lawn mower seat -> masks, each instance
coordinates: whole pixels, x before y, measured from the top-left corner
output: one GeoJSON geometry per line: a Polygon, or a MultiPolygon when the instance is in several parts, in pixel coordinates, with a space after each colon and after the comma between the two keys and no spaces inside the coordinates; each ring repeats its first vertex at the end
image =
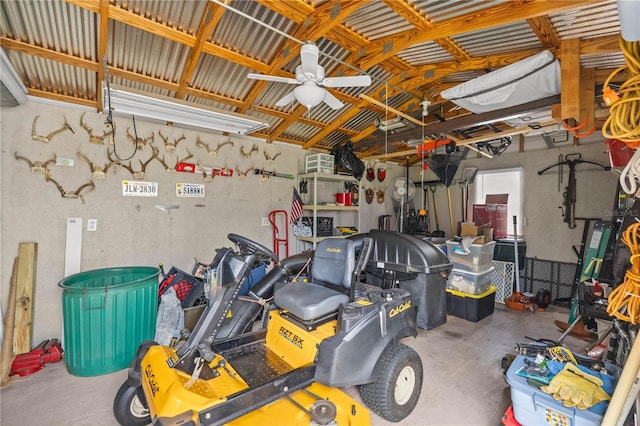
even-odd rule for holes
{"type": "Polygon", "coordinates": [[[326,316],[337,311],[340,305],[349,302],[352,282],[356,268],[356,249],[354,241],[348,239],[332,238],[327,238],[318,243],[315,250],[311,266],[311,277],[308,283],[297,283],[286,285],[275,292],[274,299],[275,304],[303,321],[312,321],[326,316]]]}

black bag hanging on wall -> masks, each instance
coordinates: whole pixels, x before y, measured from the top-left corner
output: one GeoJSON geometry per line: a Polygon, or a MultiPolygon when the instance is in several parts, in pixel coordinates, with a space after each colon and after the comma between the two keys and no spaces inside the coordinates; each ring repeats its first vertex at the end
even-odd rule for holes
{"type": "Polygon", "coordinates": [[[334,148],[331,153],[335,158],[335,163],[338,167],[346,170],[359,181],[362,177],[365,169],[365,165],[363,161],[359,159],[353,151],[352,143],[349,140],[346,144],[334,148]]]}

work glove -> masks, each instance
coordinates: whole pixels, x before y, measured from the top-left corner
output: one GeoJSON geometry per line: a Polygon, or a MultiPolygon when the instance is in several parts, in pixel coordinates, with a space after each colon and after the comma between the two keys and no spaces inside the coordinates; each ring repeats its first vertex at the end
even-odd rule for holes
{"type": "Polygon", "coordinates": [[[540,387],[542,391],[550,395],[556,400],[561,400],[566,407],[574,407],[585,410],[600,402],[610,400],[610,397],[602,388],[603,383],[601,379],[592,375],[586,373],[571,363],[567,363],[564,367],[551,381],[549,385],[540,387]]]}

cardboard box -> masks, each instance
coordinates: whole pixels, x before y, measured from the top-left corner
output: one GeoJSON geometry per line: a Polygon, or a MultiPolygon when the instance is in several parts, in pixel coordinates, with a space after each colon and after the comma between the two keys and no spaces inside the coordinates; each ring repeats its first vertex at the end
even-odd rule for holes
{"type": "Polygon", "coordinates": [[[486,195],[485,204],[473,204],[473,220],[475,225],[486,225],[491,228],[493,228],[493,238],[507,238],[508,212],[507,206],[508,198],[508,194],[494,194],[492,195],[486,195]]]}
{"type": "Polygon", "coordinates": [[[484,244],[493,241],[493,229],[488,225],[482,225],[478,226],[473,223],[463,222],[461,225],[460,233],[459,237],[478,237],[473,242],[473,244],[484,244]]]}

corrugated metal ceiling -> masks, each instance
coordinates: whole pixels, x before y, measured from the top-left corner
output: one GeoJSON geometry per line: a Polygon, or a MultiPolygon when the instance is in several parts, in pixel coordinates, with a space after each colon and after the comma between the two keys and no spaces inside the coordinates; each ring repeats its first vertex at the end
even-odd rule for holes
{"type": "MultiPolygon", "coordinates": [[[[272,126],[256,135],[269,139],[327,148],[351,139],[363,140],[376,131],[373,120],[381,115],[380,108],[359,99],[361,93],[389,102],[389,106],[419,117],[420,101],[427,93],[431,102],[444,102],[437,95],[444,88],[473,78],[510,60],[492,61],[495,56],[519,58],[523,53],[546,49],[558,54],[560,46],[541,39],[531,21],[550,27],[552,39],[610,41],[618,36],[620,30],[615,0],[582,3],[571,0],[547,3],[548,13],[530,12],[538,5],[527,2],[469,0],[461,1],[404,0],[366,1],[351,9],[349,3],[304,2],[232,1],[230,5],[253,20],[208,1],[110,0],[107,9],[109,15],[105,57],[113,76],[112,83],[158,95],[175,96],[183,82],[182,98],[196,104],[207,105],[260,117],[272,126]],[[275,108],[275,103],[295,87],[288,84],[247,80],[246,74],[254,72],[292,77],[296,66],[300,64],[299,47],[290,37],[306,41],[310,36],[320,48],[319,64],[324,66],[327,75],[354,75],[354,68],[373,76],[372,86],[331,89],[347,106],[335,111],[323,104],[308,112],[297,104],[275,108]],[[210,19],[217,19],[210,32],[203,35],[204,49],[194,52],[200,27],[210,19]],[[273,133],[284,121],[289,124],[278,133],[273,133]],[[385,86],[394,94],[385,100],[385,86]],[[331,18],[350,9],[336,21],[331,18]],[[195,53],[193,68],[187,66],[195,53]]],[[[0,42],[25,85],[37,96],[62,95],[69,101],[84,104],[98,101],[98,73],[102,68],[100,29],[100,0],[49,0],[45,1],[0,1],[0,42]]],[[[620,51],[605,50],[581,54],[580,60],[582,67],[606,70],[615,68],[624,62],[620,51]]]]}

